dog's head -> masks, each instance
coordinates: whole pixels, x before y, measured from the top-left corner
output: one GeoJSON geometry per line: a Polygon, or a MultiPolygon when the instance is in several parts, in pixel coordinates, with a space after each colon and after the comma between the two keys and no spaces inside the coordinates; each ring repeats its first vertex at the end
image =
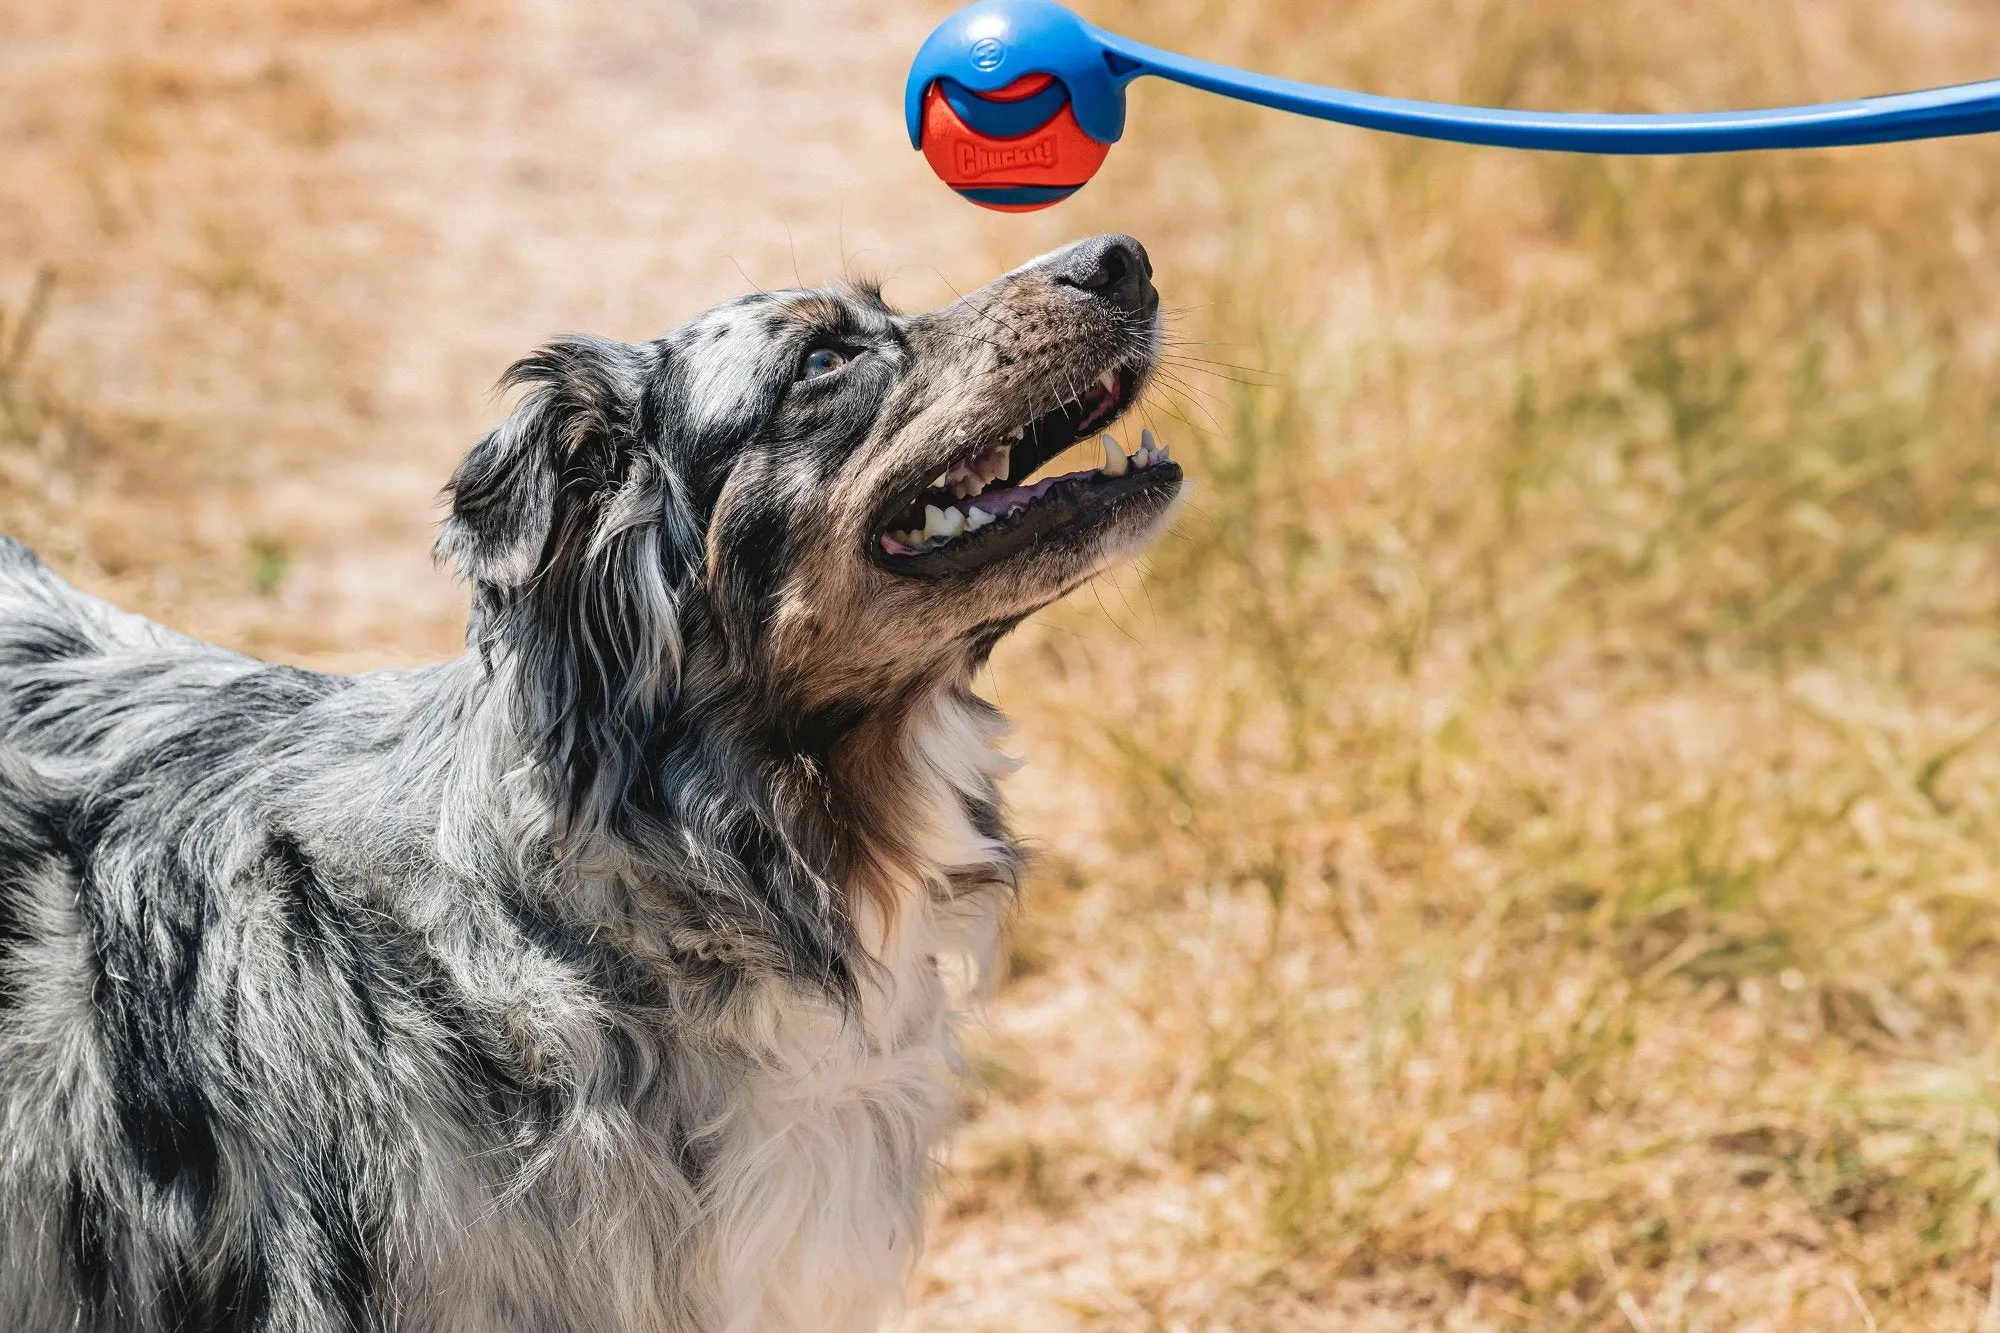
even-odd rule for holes
{"type": "Polygon", "coordinates": [[[470,453],[453,476],[440,549],[476,587],[475,631],[488,650],[530,657],[562,763],[596,769],[616,739],[575,732],[612,713],[620,730],[658,726],[679,697],[754,698],[753,713],[809,726],[879,708],[946,676],[960,680],[1019,620],[1140,547],[1161,525],[1181,486],[1181,470],[1162,454],[1104,454],[1104,466],[1037,478],[1055,456],[1112,424],[1144,389],[1158,350],[1158,300],[1145,250],[1127,236],[1101,236],[1052,252],[939,311],[901,316],[868,289],[850,287],[760,294],[718,306],[651,344],[564,339],[514,366],[508,382],[531,390],[513,415],[470,453]]]}

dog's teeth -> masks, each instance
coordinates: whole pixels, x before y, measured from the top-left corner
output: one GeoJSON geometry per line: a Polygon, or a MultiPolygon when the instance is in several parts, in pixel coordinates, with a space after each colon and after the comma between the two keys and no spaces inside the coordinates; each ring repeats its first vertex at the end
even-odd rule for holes
{"type": "Polygon", "coordinates": [[[1025,430],[1025,426],[1017,426],[1007,438],[1009,442],[1019,442],[1024,438],[1025,430]]]}
{"type": "Polygon", "coordinates": [[[1115,395],[1118,387],[1118,377],[1116,369],[1107,369],[1097,381],[1098,385],[1108,393],[1115,395]]]}
{"type": "Polygon", "coordinates": [[[1151,430],[1147,428],[1142,430],[1141,447],[1135,455],[1135,466],[1142,469],[1151,467],[1168,459],[1167,448],[1158,443],[1151,430]]]}
{"type": "Polygon", "coordinates": [[[965,517],[965,531],[976,531],[993,522],[993,515],[982,509],[972,508],[967,511],[965,517]]]}
{"type": "Polygon", "coordinates": [[[988,465],[983,456],[976,457],[954,464],[944,475],[942,484],[937,488],[947,490],[955,497],[964,499],[982,492],[988,479],[986,472],[988,465]]]}
{"type": "Polygon", "coordinates": [[[1127,458],[1114,440],[1109,434],[1104,434],[1100,440],[1104,453],[1104,460],[1102,471],[1106,476],[1117,477],[1125,475],[1128,469],[1127,458]]]}
{"type": "Polygon", "coordinates": [[[956,505],[941,510],[936,506],[926,506],[925,511],[926,520],[923,534],[926,539],[937,542],[946,541],[961,535],[965,528],[965,515],[956,505]]]}
{"type": "Polygon", "coordinates": [[[986,481],[995,481],[1007,476],[1011,470],[1011,444],[1003,444],[993,451],[989,457],[986,470],[986,481]]]}

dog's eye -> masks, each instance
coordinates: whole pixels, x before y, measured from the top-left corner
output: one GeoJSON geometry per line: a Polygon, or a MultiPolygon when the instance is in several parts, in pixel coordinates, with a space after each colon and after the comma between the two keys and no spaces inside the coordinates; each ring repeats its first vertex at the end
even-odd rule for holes
{"type": "Polygon", "coordinates": [[[821,347],[810,351],[801,363],[798,376],[802,380],[811,379],[833,373],[843,368],[850,359],[848,354],[837,349],[821,347]]]}

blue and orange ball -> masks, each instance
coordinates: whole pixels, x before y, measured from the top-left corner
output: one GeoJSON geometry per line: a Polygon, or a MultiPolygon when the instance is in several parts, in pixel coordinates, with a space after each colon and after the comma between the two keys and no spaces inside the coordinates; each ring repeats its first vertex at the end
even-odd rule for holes
{"type": "Polygon", "coordinates": [[[920,149],[938,177],[966,199],[990,210],[1019,213],[1046,208],[1067,198],[1089,181],[1106,159],[1110,145],[1091,137],[1079,126],[1064,83],[1047,74],[1035,72],[987,94],[975,93],[948,77],[935,80],[925,93],[920,149]]]}

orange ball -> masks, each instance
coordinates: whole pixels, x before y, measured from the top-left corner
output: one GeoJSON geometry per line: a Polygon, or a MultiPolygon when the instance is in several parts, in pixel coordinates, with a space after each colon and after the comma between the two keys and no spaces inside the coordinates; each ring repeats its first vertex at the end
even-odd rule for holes
{"type": "MultiPolygon", "coordinates": [[[[935,173],[962,196],[981,206],[1001,212],[1027,212],[1051,206],[1072,194],[1094,175],[1108,155],[1109,145],[1092,138],[1080,128],[1067,98],[1048,120],[1018,136],[1003,138],[986,135],[966,124],[935,81],[925,95],[921,150],[935,173]]],[[[1042,92],[1054,81],[1047,74],[1030,74],[995,92],[976,95],[982,100],[999,103],[1020,101],[1042,92]]]]}

